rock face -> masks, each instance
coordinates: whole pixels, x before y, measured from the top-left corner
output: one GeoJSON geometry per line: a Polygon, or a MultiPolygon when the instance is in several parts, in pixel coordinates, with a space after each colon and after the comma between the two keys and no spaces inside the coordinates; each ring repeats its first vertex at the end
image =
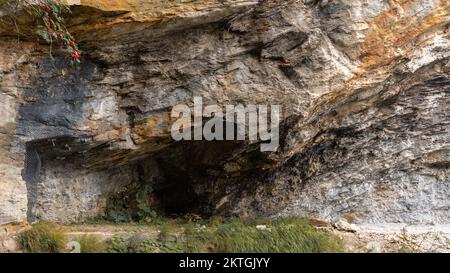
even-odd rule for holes
{"type": "Polygon", "coordinates": [[[73,13],[68,21],[71,31],[80,39],[84,57],[80,66],[71,67],[62,59],[41,58],[46,46],[24,41],[19,47],[6,30],[0,32],[0,173],[0,224],[39,219],[67,222],[103,215],[123,220],[132,219],[155,209],[171,213],[189,213],[258,216],[298,215],[332,221],[342,218],[360,223],[450,223],[450,4],[447,0],[267,1],[141,1],[72,1],[73,13]],[[259,143],[244,141],[173,141],[170,136],[170,112],[173,106],[182,103],[192,105],[193,96],[201,96],[205,104],[280,104],[283,109],[279,150],[273,153],[259,152],[259,143]]]}

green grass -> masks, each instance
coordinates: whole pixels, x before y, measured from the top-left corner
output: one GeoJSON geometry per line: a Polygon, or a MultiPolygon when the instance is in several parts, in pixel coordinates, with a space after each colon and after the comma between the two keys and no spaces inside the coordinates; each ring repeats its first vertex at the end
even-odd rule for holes
{"type": "Polygon", "coordinates": [[[154,239],[144,238],[138,235],[135,235],[127,239],[122,238],[124,237],[116,236],[109,241],[107,251],[110,253],[177,253],[182,252],[181,246],[176,242],[164,242],[158,239],[154,239]]]}
{"type": "Polygon", "coordinates": [[[344,251],[343,242],[330,232],[318,230],[310,225],[305,220],[296,218],[286,218],[288,219],[270,220],[252,220],[244,221],[236,219],[227,221],[219,225],[204,228],[193,225],[188,225],[185,230],[185,239],[183,243],[185,252],[209,252],[232,253],[242,253],[246,252],[255,253],[311,253],[340,252],[344,251]],[[265,225],[267,229],[261,230],[256,228],[257,225],[265,225]]]}
{"type": "MultiPolygon", "coordinates": [[[[343,242],[331,232],[316,228],[310,225],[307,220],[296,218],[266,219],[253,219],[245,220],[234,218],[213,217],[206,220],[189,221],[185,219],[177,218],[173,219],[161,218],[161,224],[140,224],[131,230],[126,226],[130,230],[123,236],[116,236],[105,242],[92,235],[84,235],[75,239],[80,245],[81,253],[99,253],[103,252],[118,253],[153,253],[157,252],[184,253],[267,253],[311,253],[344,252],[343,242]],[[158,236],[150,235],[149,228],[154,232],[160,230],[158,236]]],[[[64,236],[62,231],[52,224],[46,223],[39,223],[19,235],[19,243],[23,250],[30,252],[62,252],[64,247],[64,236]]]]}
{"type": "Polygon", "coordinates": [[[131,243],[127,241],[123,238],[119,236],[115,236],[111,238],[108,243],[107,252],[112,253],[129,253],[131,252],[129,246],[131,243]]]}
{"type": "Polygon", "coordinates": [[[80,249],[81,253],[101,253],[106,252],[106,248],[107,248],[106,244],[97,237],[92,235],[83,235],[74,240],[80,244],[80,249]]]}
{"type": "Polygon", "coordinates": [[[195,222],[178,221],[170,220],[160,226],[161,233],[157,239],[143,239],[136,235],[128,239],[117,237],[113,238],[110,243],[109,252],[131,253],[136,252],[169,252],[202,253],[214,252],[223,253],[314,253],[344,252],[344,247],[342,241],[329,231],[320,230],[310,225],[306,220],[297,218],[288,218],[275,220],[263,219],[244,220],[214,217],[208,220],[203,220],[195,222]],[[258,229],[257,225],[264,225],[265,229],[258,229]]]}
{"type": "Polygon", "coordinates": [[[59,229],[53,224],[44,222],[40,222],[33,225],[32,228],[21,233],[18,237],[18,242],[21,249],[27,252],[36,253],[54,253],[61,252],[64,248],[65,238],[63,232],[59,229]]]}

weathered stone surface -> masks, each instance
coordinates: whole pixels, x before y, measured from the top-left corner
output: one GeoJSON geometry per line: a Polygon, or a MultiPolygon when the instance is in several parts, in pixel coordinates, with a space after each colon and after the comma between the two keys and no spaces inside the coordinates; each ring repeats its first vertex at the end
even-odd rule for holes
{"type": "Polygon", "coordinates": [[[145,197],[148,206],[175,213],[195,212],[247,216],[300,215],[330,221],[342,218],[361,223],[450,223],[450,126],[449,2],[444,0],[388,1],[305,1],[298,1],[121,1],[80,1],[68,23],[79,40],[85,56],[80,66],[71,69],[60,58],[54,61],[36,57],[43,47],[29,44],[22,50],[10,48],[11,42],[0,43],[0,107],[2,115],[0,128],[0,186],[0,222],[21,221],[28,210],[29,219],[41,218],[56,221],[75,221],[107,212],[113,203],[126,211],[141,207],[140,190],[151,188],[145,197]],[[171,106],[181,103],[192,104],[192,96],[202,96],[206,104],[281,104],[283,111],[281,145],[277,153],[260,153],[258,143],[238,142],[173,142],[169,135],[171,106]]]}
{"type": "Polygon", "coordinates": [[[0,218],[0,224],[15,222],[21,222],[26,219],[27,203],[27,190],[24,181],[21,176],[21,172],[23,168],[24,151],[21,147],[21,143],[15,132],[18,113],[17,111],[21,100],[21,94],[20,87],[27,79],[27,72],[23,70],[23,64],[26,60],[25,56],[27,51],[31,51],[28,47],[24,47],[22,53],[16,53],[12,48],[18,44],[1,42],[0,47],[0,111],[1,115],[0,122],[0,218]]]}

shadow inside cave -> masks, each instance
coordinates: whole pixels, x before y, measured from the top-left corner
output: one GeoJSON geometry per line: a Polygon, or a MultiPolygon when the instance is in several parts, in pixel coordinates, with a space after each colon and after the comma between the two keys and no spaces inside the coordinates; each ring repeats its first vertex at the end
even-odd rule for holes
{"type": "Polygon", "coordinates": [[[161,215],[181,215],[189,213],[208,215],[214,207],[210,199],[218,190],[215,181],[228,175],[223,167],[233,155],[243,151],[244,143],[237,141],[182,141],[174,143],[163,149],[148,154],[144,152],[135,157],[122,157],[121,161],[107,160],[131,151],[112,151],[106,143],[93,147],[87,138],[60,137],[30,142],[26,145],[25,167],[22,174],[27,185],[28,195],[28,218],[31,223],[40,220],[60,222],[75,222],[100,217],[119,222],[138,221],[156,214],[161,215]]]}

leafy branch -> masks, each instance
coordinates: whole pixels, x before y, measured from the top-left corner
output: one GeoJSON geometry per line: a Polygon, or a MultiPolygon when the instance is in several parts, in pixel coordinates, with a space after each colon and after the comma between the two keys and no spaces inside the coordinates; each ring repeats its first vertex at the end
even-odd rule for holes
{"type": "Polygon", "coordinates": [[[74,38],[66,28],[63,15],[71,12],[69,6],[56,0],[3,0],[0,4],[0,21],[5,22],[5,20],[12,22],[19,38],[21,36],[18,21],[19,15],[25,15],[38,21],[38,23],[35,30],[38,35],[50,45],[50,56],[52,56],[52,49],[54,44],[58,44],[67,54],[67,55],[72,62],[80,62],[81,53],[74,38]]]}

